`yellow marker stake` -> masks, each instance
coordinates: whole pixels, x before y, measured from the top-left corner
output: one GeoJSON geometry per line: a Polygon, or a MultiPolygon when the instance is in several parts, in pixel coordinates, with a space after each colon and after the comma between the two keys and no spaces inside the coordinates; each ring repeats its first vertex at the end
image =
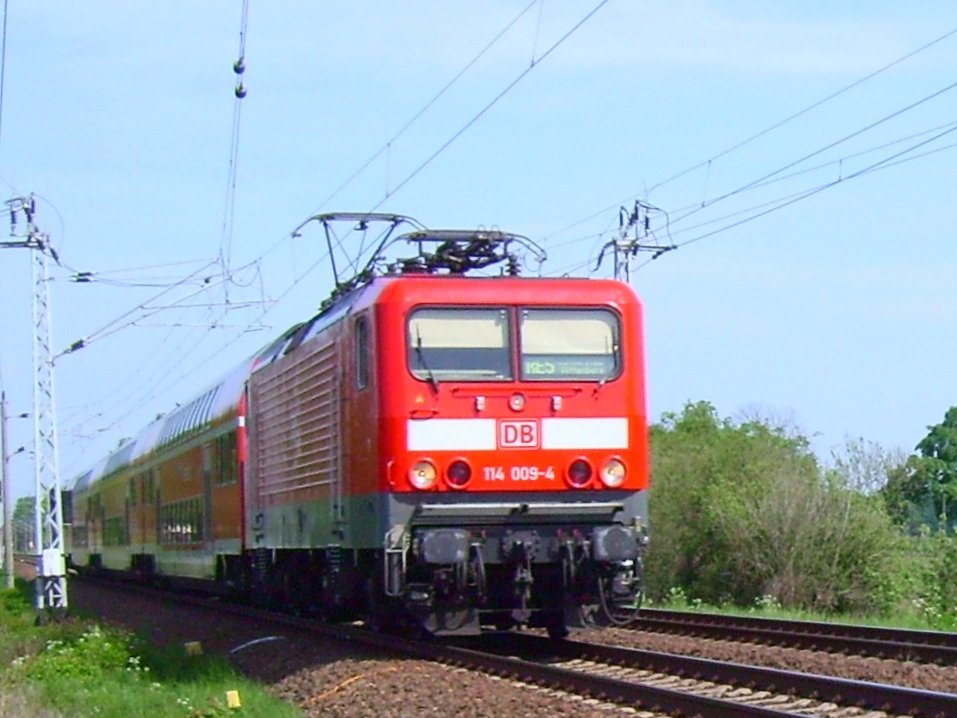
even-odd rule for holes
{"type": "Polygon", "coordinates": [[[195,656],[202,655],[203,651],[201,642],[195,641],[184,643],[185,648],[187,656],[195,656]]]}
{"type": "Polygon", "coordinates": [[[228,708],[233,709],[237,709],[241,707],[241,702],[240,698],[239,691],[235,690],[231,690],[226,692],[226,699],[228,708]]]}

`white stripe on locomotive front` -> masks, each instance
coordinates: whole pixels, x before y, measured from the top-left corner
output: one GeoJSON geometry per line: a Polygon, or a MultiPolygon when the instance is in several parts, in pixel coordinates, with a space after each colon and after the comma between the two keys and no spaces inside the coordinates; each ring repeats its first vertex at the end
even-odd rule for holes
{"type": "MultiPolygon", "coordinates": [[[[407,450],[412,451],[443,451],[496,450],[496,419],[433,419],[407,420],[407,450]]],[[[541,420],[541,449],[627,449],[629,445],[628,419],[624,417],[602,417],[598,418],[545,418],[541,420]]]]}
{"type": "Polygon", "coordinates": [[[623,417],[610,417],[606,418],[542,418],[542,449],[627,449],[629,445],[628,434],[628,419],[623,417]]]}
{"type": "Polygon", "coordinates": [[[494,419],[444,419],[433,418],[422,420],[407,420],[407,450],[414,451],[457,450],[494,450],[496,446],[496,423],[494,419]]]}

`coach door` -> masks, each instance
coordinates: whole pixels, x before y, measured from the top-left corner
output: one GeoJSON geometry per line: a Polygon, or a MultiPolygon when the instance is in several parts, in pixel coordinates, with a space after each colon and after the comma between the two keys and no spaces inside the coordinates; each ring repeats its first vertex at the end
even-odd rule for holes
{"type": "Polygon", "coordinates": [[[375,331],[371,311],[366,310],[349,320],[347,341],[343,341],[343,423],[342,430],[344,501],[347,523],[355,533],[350,538],[357,545],[374,546],[381,542],[380,530],[371,519],[377,515],[376,503],[378,499],[378,477],[376,471],[378,451],[378,411],[377,394],[378,378],[375,371],[375,331]]]}
{"type": "Polygon", "coordinates": [[[204,547],[211,550],[213,544],[213,518],[212,491],[214,464],[214,442],[207,442],[202,445],[202,487],[203,491],[202,532],[204,547]]]}

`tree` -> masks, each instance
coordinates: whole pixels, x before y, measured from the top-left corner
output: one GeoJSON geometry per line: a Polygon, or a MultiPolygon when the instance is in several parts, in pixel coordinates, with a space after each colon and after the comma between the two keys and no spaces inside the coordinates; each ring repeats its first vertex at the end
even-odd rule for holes
{"type": "Polygon", "coordinates": [[[834,471],[845,478],[850,489],[868,495],[874,495],[883,490],[892,476],[906,464],[907,456],[901,449],[890,451],[886,450],[878,444],[861,438],[853,438],[847,437],[844,446],[831,452],[834,471]]]}
{"type": "Polygon", "coordinates": [[[892,473],[883,493],[889,512],[897,522],[916,532],[922,529],[953,531],[957,526],[957,407],[950,407],[941,423],[928,427],[928,434],[915,447],[918,454],[909,458],[905,465],[892,473]]]}
{"type": "Polygon", "coordinates": [[[17,552],[26,553],[35,549],[34,539],[35,529],[35,498],[31,496],[18,498],[15,504],[13,514],[14,545],[17,552]]]}

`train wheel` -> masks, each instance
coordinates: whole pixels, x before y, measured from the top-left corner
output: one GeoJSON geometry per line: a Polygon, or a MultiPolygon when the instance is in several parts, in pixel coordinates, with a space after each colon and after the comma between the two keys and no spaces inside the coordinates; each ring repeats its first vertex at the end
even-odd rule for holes
{"type": "Polygon", "coordinates": [[[569,635],[569,629],[565,626],[563,622],[555,622],[545,626],[549,637],[554,640],[559,640],[567,638],[569,635]]]}
{"type": "Polygon", "coordinates": [[[400,620],[399,609],[394,598],[385,595],[380,571],[374,571],[365,579],[366,609],[365,619],[367,624],[373,631],[381,633],[390,633],[395,632],[400,620]]]}

